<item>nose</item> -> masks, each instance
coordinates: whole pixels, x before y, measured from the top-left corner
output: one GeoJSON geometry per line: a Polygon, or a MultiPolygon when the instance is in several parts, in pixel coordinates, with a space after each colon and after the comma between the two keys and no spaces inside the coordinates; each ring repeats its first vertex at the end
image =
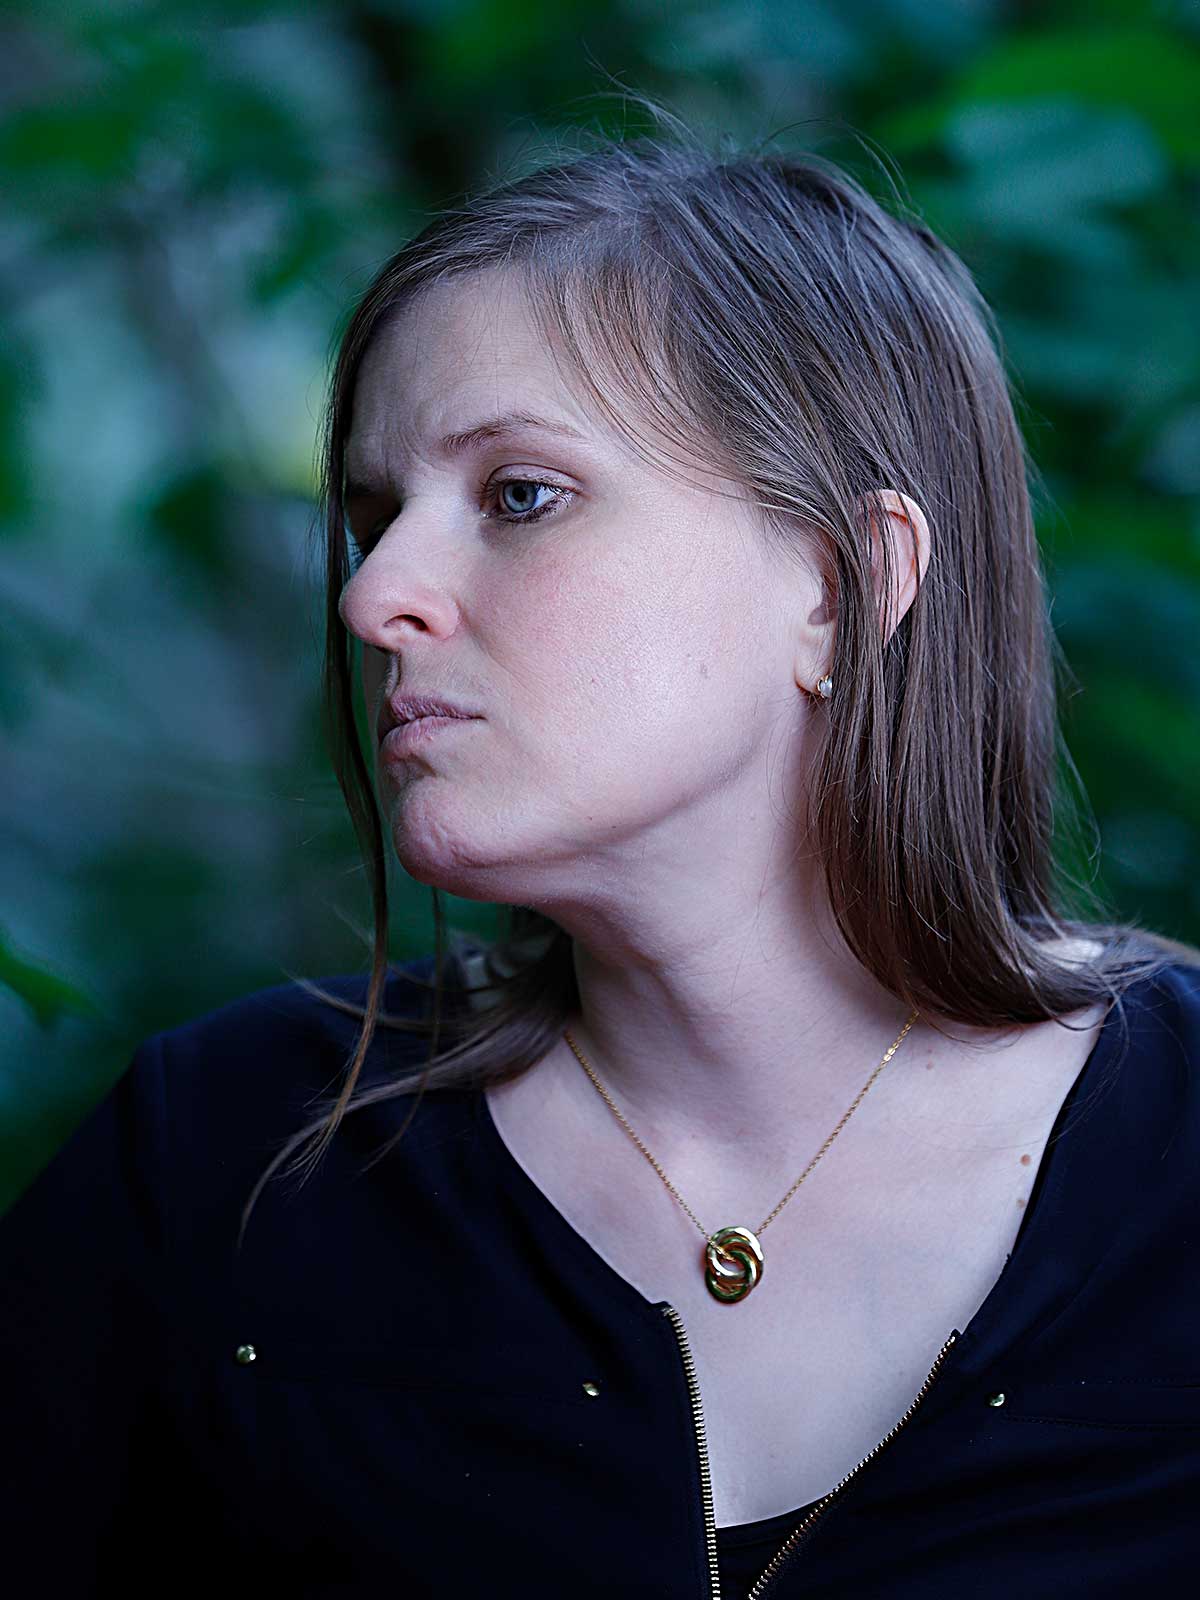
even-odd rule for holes
{"type": "Polygon", "coordinates": [[[386,533],[361,563],[343,589],[338,604],[339,615],[347,629],[365,643],[393,653],[418,633],[447,637],[457,628],[459,611],[445,581],[431,574],[423,577],[414,571],[412,561],[386,542],[386,533]]]}

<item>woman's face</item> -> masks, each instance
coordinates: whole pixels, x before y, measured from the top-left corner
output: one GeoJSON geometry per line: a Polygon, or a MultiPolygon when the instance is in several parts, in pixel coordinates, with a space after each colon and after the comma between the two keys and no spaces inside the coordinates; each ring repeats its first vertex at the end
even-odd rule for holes
{"type": "Polygon", "coordinates": [[[364,643],[364,685],[372,730],[385,695],[396,692],[448,698],[476,714],[397,759],[378,762],[379,793],[400,860],[411,876],[461,896],[544,907],[654,882],[656,874],[702,873],[706,856],[745,830],[767,825],[770,801],[794,807],[792,759],[807,717],[796,675],[822,664],[802,665],[804,624],[820,601],[820,583],[772,550],[748,501],[725,479],[680,483],[650,466],[574,397],[511,279],[491,273],[433,288],[376,335],[359,370],[347,460],[348,524],[367,553],[340,599],[343,621],[364,643]],[[768,773],[784,760],[783,793],[768,794],[768,773]],[[548,423],[493,423],[517,415],[548,423]]]}

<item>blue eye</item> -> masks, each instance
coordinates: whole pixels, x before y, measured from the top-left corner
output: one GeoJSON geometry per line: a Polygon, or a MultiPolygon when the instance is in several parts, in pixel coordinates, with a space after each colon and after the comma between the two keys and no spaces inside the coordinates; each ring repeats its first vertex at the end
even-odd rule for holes
{"type": "Polygon", "coordinates": [[[493,491],[503,508],[504,502],[501,498],[506,490],[522,491],[516,498],[529,501],[528,491],[546,491],[549,498],[541,504],[522,504],[492,513],[501,521],[512,523],[530,523],[554,511],[558,505],[570,499],[574,492],[561,486],[537,480],[512,478],[493,484],[493,491]]]}

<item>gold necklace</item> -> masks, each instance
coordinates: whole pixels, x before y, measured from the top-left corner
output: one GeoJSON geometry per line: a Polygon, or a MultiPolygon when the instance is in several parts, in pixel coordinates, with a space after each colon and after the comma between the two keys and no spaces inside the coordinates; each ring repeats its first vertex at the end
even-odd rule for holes
{"type": "Polygon", "coordinates": [[[705,1237],[705,1247],[702,1258],[707,1290],[721,1303],[735,1303],[745,1298],[762,1278],[765,1258],[758,1237],[783,1208],[831,1144],[865,1095],[879,1073],[893,1056],[919,1015],[915,1009],[902,1030],[836,1127],[813,1159],[773,1210],[755,1232],[740,1226],[725,1227],[708,1234],[669,1180],[661,1167],[626,1120],[567,1031],[563,1036],[597,1090],[671,1193],[705,1237]]]}

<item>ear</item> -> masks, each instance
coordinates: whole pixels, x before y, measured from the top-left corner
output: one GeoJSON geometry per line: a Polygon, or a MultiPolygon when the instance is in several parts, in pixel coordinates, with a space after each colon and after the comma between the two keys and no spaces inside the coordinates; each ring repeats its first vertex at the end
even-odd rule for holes
{"type": "Polygon", "coordinates": [[[886,644],[915,599],[929,563],[931,551],[930,531],[924,513],[913,499],[892,489],[880,490],[877,497],[868,497],[868,512],[872,541],[872,562],[882,630],[882,643],[886,644]],[[883,597],[881,590],[883,579],[881,544],[884,538],[888,539],[892,581],[890,595],[883,597]],[[886,513],[881,527],[876,501],[882,501],[886,513]]]}
{"type": "MultiPolygon", "coordinates": [[[[928,566],[931,552],[930,532],[924,513],[913,499],[890,488],[867,497],[865,502],[872,543],[871,558],[882,631],[882,643],[886,644],[913,602],[928,566]],[[888,539],[892,574],[891,595],[882,595],[883,575],[882,540],[888,539]]],[[[827,583],[822,583],[820,604],[807,616],[802,659],[796,661],[796,682],[813,693],[817,680],[828,673],[837,674],[833,656],[837,603],[827,583]]]]}

